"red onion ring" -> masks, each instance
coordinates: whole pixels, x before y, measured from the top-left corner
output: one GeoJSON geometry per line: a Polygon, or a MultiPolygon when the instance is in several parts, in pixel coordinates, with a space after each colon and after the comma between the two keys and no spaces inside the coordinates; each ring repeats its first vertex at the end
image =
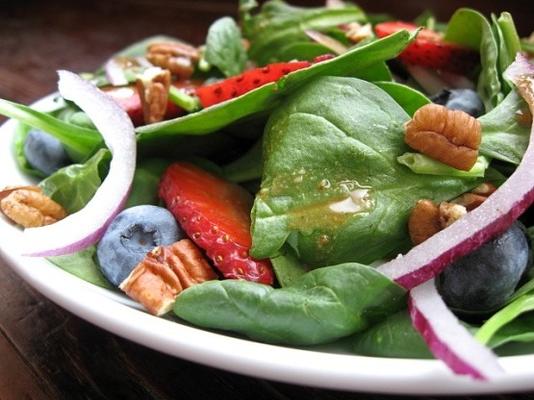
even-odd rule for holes
{"type": "Polygon", "coordinates": [[[453,371],[458,374],[467,375],[478,380],[488,380],[503,374],[503,370],[498,363],[497,356],[474,338],[447,307],[438,293],[436,289],[434,280],[430,280],[410,291],[408,303],[412,324],[421,335],[436,358],[440,359],[453,371]]]}
{"type": "Polygon", "coordinates": [[[58,71],[59,79],[58,85],[60,94],[66,99],[74,102],[87,114],[102,135],[107,146],[112,154],[112,158],[108,174],[93,197],[83,209],[53,224],[37,228],[26,229],[23,234],[23,254],[33,256],[46,256],[67,254],[81,250],[98,241],[109,224],[125,204],[134,177],[136,158],[136,143],[135,130],[129,117],[113,99],[77,75],[67,71],[58,71]]]}

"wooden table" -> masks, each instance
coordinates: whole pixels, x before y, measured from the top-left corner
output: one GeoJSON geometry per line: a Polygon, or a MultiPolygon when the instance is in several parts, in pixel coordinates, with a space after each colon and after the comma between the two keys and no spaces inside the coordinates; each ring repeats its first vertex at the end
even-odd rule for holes
{"type": "MultiPolygon", "coordinates": [[[[241,376],[163,355],[123,339],[91,325],[52,303],[27,285],[9,269],[0,257],[0,400],[21,399],[202,399],[207,398],[258,399],[383,399],[392,397],[377,395],[344,393],[283,384],[241,376]]],[[[198,44],[202,42],[208,25],[221,14],[234,14],[235,6],[231,1],[202,1],[192,2],[164,0],[145,0],[85,3],[28,1],[0,2],[0,97],[28,104],[56,88],[56,69],[63,68],[80,72],[93,70],[114,51],[140,38],[159,33],[173,35],[198,44]]],[[[497,10],[505,4],[515,10],[523,35],[528,33],[527,27],[534,19],[527,2],[489,2],[480,0],[474,5],[497,10]]],[[[405,1],[398,13],[407,18],[420,12],[430,2],[405,1]]],[[[442,18],[448,17],[458,1],[436,2],[436,9],[442,18]]],[[[389,2],[379,0],[360,3],[373,11],[385,10],[389,2]]],[[[532,398],[533,394],[497,397],[519,399],[532,398]]]]}

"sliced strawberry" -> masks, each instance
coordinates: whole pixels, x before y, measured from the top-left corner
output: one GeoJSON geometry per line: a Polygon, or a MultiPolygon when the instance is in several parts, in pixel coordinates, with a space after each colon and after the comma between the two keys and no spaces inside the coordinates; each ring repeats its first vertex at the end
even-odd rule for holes
{"type": "Polygon", "coordinates": [[[299,61],[295,62],[270,64],[264,67],[253,69],[246,71],[240,75],[223,80],[223,81],[197,88],[196,93],[200,100],[202,106],[205,108],[242,95],[265,84],[276,81],[285,75],[296,70],[308,67],[311,65],[309,61],[299,61]]]}
{"type": "MultiPolygon", "coordinates": [[[[438,69],[461,74],[470,73],[479,62],[479,55],[476,51],[454,43],[444,41],[440,34],[429,29],[423,28],[419,32],[414,42],[407,46],[405,50],[400,54],[398,58],[405,63],[412,64],[434,69],[438,69]]],[[[400,30],[405,29],[411,32],[418,28],[415,24],[399,21],[382,23],[375,25],[375,34],[380,38],[390,35],[400,30]]]]}
{"type": "Polygon", "coordinates": [[[251,246],[250,223],[250,212],[252,204],[252,198],[249,193],[239,186],[221,179],[189,163],[179,162],[171,165],[164,174],[160,183],[159,194],[189,237],[201,248],[205,250],[207,255],[221,272],[225,278],[236,279],[243,279],[272,285],[273,279],[272,267],[269,260],[256,260],[249,256],[249,250],[251,246]]]}

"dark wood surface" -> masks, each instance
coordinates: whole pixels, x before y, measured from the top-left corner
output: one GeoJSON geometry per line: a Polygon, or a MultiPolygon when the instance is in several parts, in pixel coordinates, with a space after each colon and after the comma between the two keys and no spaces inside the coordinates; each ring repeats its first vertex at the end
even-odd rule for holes
{"type": "MultiPolygon", "coordinates": [[[[377,399],[394,398],[380,395],[347,393],[277,383],[233,374],[164,355],[130,342],[93,326],[52,303],[27,285],[9,268],[0,256],[0,400],[23,399],[231,399],[377,399]]],[[[154,0],[88,2],[0,1],[0,97],[28,104],[56,88],[55,69],[64,68],[80,72],[93,70],[114,51],[140,38],[159,33],[174,35],[197,44],[202,42],[208,25],[219,15],[235,13],[235,3],[228,1],[199,1],[195,2],[154,0]]],[[[472,2],[448,1],[403,1],[397,13],[407,19],[435,3],[436,13],[446,19],[453,8],[469,3],[486,11],[509,9],[517,16],[521,33],[527,35],[534,19],[530,1],[510,1],[490,2],[481,0],[472,2]]],[[[391,1],[376,0],[359,3],[374,11],[391,11],[391,1]]],[[[518,399],[533,398],[533,393],[483,398],[518,399]]]]}

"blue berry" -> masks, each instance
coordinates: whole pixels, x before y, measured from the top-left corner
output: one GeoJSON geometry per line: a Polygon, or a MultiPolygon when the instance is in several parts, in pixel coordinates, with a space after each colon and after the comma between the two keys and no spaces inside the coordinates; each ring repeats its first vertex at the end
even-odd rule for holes
{"type": "Polygon", "coordinates": [[[530,257],[530,247],[523,226],[517,221],[506,232],[447,267],[438,279],[438,288],[446,304],[454,310],[470,313],[484,313],[493,311],[503,306],[512,295],[529,263],[530,257]]]}
{"type": "Polygon", "coordinates": [[[483,114],[485,110],[484,105],[480,97],[476,91],[469,89],[445,89],[440,92],[431,98],[432,101],[437,104],[443,105],[450,109],[463,111],[474,117],[477,117],[483,114]]]}
{"type": "Polygon", "coordinates": [[[49,134],[39,130],[33,129],[29,131],[24,144],[24,154],[29,164],[33,167],[47,176],[50,175],[60,168],[69,164],[70,160],[61,142],[49,134]]]}
{"type": "Polygon", "coordinates": [[[142,205],[126,209],[115,217],[97,246],[97,257],[102,273],[113,285],[118,286],[131,272],[147,253],[157,246],[171,244],[181,239],[184,235],[173,216],[169,211],[164,208],[150,205],[142,205]]]}

